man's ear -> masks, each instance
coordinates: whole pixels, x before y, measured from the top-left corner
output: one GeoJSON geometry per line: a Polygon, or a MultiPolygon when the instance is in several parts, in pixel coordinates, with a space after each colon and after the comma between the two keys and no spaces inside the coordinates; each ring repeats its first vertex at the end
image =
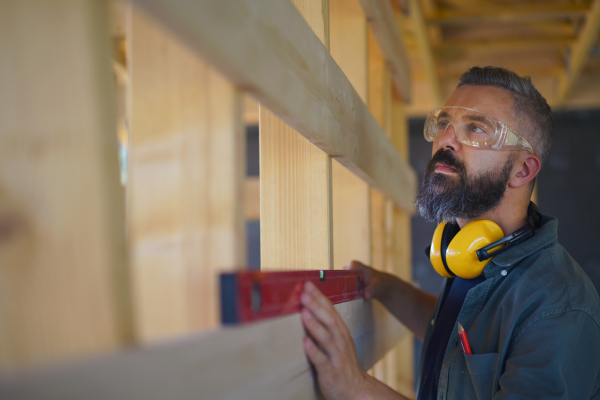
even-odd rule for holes
{"type": "Polygon", "coordinates": [[[535,178],[539,172],[541,167],[541,161],[539,157],[528,152],[525,156],[521,156],[517,159],[517,163],[515,165],[516,170],[514,170],[512,178],[509,182],[509,186],[513,188],[517,188],[527,184],[535,178]]]}

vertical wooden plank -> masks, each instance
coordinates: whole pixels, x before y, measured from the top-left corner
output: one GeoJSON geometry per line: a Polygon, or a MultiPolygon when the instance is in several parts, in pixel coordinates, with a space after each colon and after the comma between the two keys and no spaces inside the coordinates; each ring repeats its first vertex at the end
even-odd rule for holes
{"type": "Polygon", "coordinates": [[[41,0],[0,1],[0,139],[0,372],[12,371],[116,348],[131,338],[127,272],[125,256],[123,191],[119,183],[113,83],[110,70],[110,51],[106,2],[87,0],[66,0],[49,2],[41,0]]]}
{"type": "MultiPolygon", "coordinates": [[[[368,185],[340,164],[334,161],[332,167],[334,268],[340,269],[352,260],[359,260],[370,265],[370,191],[368,185]]],[[[366,104],[367,98],[368,79],[367,72],[367,23],[361,8],[357,0],[329,0],[330,16],[330,53],[350,81],[357,92],[366,104]]]]}
{"type": "MultiPolygon", "coordinates": [[[[390,212],[392,223],[390,231],[392,247],[390,271],[407,282],[412,282],[411,221],[411,216],[407,213],[390,203],[390,212]]],[[[389,370],[393,372],[388,376],[389,384],[396,390],[406,395],[414,396],[414,342],[413,335],[408,333],[390,353],[390,359],[394,365],[389,370]]],[[[394,94],[391,101],[391,139],[398,152],[408,161],[409,157],[409,136],[408,121],[406,115],[406,107],[400,98],[394,94]]]]}
{"type": "Polygon", "coordinates": [[[134,280],[136,321],[140,340],[145,342],[216,326],[218,311],[217,273],[222,269],[231,269],[245,265],[243,198],[245,155],[245,140],[242,121],[242,97],[233,86],[198,58],[196,54],[134,6],[128,35],[131,49],[130,160],[128,203],[128,233],[134,280]]]}
{"type": "MultiPolygon", "coordinates": [[[[408,281],[412,280],[412,270],[410,236],[410,215],[397,208],[378,191],[371,189],[371,247],[373,267],[396,275],[408,281]]],[[[405,110],[402,101],[396,92],[392,90],[392,84],[389,71],[386,67],[384,59],[373,36],[369,33],[369,108],[384,130],[390,137],[397,151],[408,161],[408,128],[405,110]]],[[[412,335],[407,335],[375,365],[372,371],[374,376],[394,389],[406,395],[413,394],[413,357],[413,344],[412,335]]]]}
{"type": "MultiPolygon", "coordinates": [[[[368,105],[371,112],[388,136],[390,135],[390,115],[388,105],[389,101],[391,82],[389,71],[387,70],[383,56],[370,27],[368,33],[368,55],[369,77],[368,105]]],[[[388,271],[388,248],[387,243],[388,238],[386,222],[386,197],[380,192],[372,188],[370,192],[371,264],[375,269],[388,271]]],[[[372,369],[373,376],[387,384],[388,364],[388,356],[384,356],[372,369]]]]}
{"type": "MultiPolygon", "coordinates": [[[[305,269],[331,269],[333,262],[332,205],[331,158],[311,143],[265,108],[260,107],[259,131],[260,135],[261,247],[261,270],[284,269],[290,270],[305,269]]],[[[329,47],[329,21],[328,0],[294,0],[293,2],[325,46],[329,47]]]]}

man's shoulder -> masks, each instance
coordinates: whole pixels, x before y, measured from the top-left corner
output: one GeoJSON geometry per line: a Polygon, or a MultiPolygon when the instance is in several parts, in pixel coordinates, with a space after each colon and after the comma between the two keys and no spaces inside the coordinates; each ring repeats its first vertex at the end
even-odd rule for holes
{"type": "Polygon", "coordinates": [[[519,279],[523,285],[519,290],[528,292],[530,299],[537,303],[538,314],[547,314],[553,310],[556,314],[572,311],[586,312],[600,328],[600,298],[596,289],[588,276],[575,260],[557,240],[550,245],[534,254],[527,260],[523,260],[515,269],[523,274],[519,279]]]}

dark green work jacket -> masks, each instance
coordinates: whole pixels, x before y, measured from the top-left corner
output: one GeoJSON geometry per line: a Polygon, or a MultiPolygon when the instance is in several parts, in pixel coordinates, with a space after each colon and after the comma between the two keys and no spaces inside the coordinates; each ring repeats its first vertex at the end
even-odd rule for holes
{"type": "MultiPolygon", "coordinates": [[[[464,355],[455,326],[446,349],[440,374],[437,400],[532,399],[600,399],[600,301],[594,286],[581,268],[557,241],[557,220],[545,215],[542,220],[543,225],[530,240],[492,259],[483,270],[486,280],[469,291],[458,317],[466,332],[473,355],[464,355]]],[[[439,310],[443,293],[439,298],[425,339],[424,354],[439,310]]],[[[447,281],[444,293],[451,285],[447,281]]]]}

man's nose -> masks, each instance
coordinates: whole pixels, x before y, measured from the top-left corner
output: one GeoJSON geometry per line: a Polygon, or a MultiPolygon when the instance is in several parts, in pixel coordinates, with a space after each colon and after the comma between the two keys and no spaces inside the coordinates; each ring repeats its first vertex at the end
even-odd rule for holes
{"type": "Polygon", "coordinates": [[[456,152],[460,150],[460,143],[457,138],[456,128],[454,123],[450,123],[446,128],[439,140],[439,146],[442,148],[451,150],[456,152]]]}

